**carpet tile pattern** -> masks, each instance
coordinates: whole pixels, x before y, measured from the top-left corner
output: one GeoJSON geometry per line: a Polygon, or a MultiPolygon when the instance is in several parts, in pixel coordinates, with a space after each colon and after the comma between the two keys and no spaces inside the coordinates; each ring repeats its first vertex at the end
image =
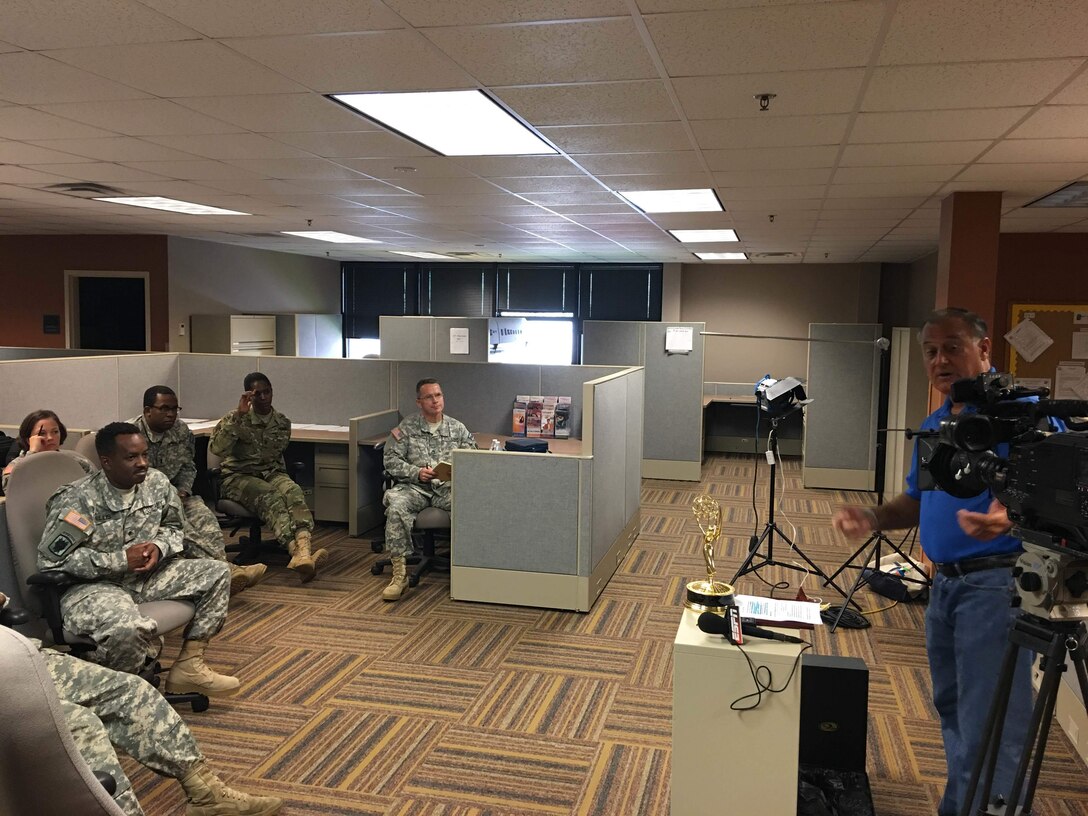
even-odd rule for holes
{"type": "MultiPolygon", "coordinates": [[[[718,455],[704,462],[702,483],[645,480],[641,493],[641,534],[592,610],[585,614],[450,601],[447,575],[429,574],[398,603],[384,603],[379,594],[389,577],[370,574],[375,559],[367,540],[349,538],[341,527],[318,527],[314,543],[331,551],[317,580],[303,586],[281,565],[271,566],[266,582],[232,599],[227,625],[207,653],[212,666],[240,676],[243,690],[199,715],[180,708],[212,764],[234,785],[284,797],[286,816],[669,816],[673,645],[686,583],[705,574],[701,534],[689,509],[693,498],[706,491],[723,506],[723,534],[717,557],[718,575],[729,580],[747,554],[750,538],[767,520],[769,494],[766,464],[749,455],[718,455]]],[[[872,629],[830,632],[823,626],[810,633],[816,653],[861,657],[870,668],[868,768],[878,816],[933,816],[945,770],[924,648],[924,606],[918,602],[895,605],[863,589],[856,600],[871,613],[872,629]]],[[[838,593],[790,566],[803,560],[783,534],[826,571],[833,571],[859,547],[833,533],[828,517],[839,503],[874,501],[869,493],[803,489],[799,460],[787,459],[779,473],[775,519],[779,529],[770,543],[779,566],[767,566],[738,580],[738,591],[792,597],[802,581],[807,595],[838,603],[838,593]]],[[[1088,774],[1059,729],[1053,729],[1035,806],[1037,816],[1088,816],[1088,774]]],[[[148,816],[183,816],[185,807],[179,785],[124,760],[148,816]]],[[[859,572],[848,568],[836,581],[847,589],[859,572]]],[[[173,638],[164,653],[167,664],[179,642],[173,638]]]]}

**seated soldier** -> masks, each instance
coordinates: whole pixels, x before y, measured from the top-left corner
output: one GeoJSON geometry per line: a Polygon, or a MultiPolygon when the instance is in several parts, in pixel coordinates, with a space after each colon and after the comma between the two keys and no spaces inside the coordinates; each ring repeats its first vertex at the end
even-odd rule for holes
{"type": "Polygon", "coordinates": [[[272,407],[272,385],[265,374],[254,372],[244,377],[244,390],[237,409],[224,416],[217,425],[211,438],[209,449],[222,459],[223,495],[256,513],[264,525],[270,527],[281,545],[287,548],[291,556],[288,568],[297,571],[304,584],[315,577],[317,562],[328,554],[324,548],[311,553],[311,533],[315,524],[300,487],[287,475],[283,457],[291,435],[291,421],[272,407]]]}
{"type": "Polygon", "coordinates": [[[226,563],[209,559],[192,560],[175,557],[182,551],[183,512],[177,492],[161,472],[149,468],[146,441],[135,425],[113,422],[97,432],[95,442],[102,470],[57,489],[47,503],[45,526],[38,551],[39,570],[64,572],[81,581],[65,591],[60,604],[66,630],[94,638],[98,648],[86,654],[89,660],[121,671],[138,672],[143,668],[158,634],[155,621],[140,614],[137,603],[161,600],[185,600],[195,605],[195,612],[184,633],[185,641],[166,679],[166,692],[197,692],[209,695],[230,695],[239,689],[238,679],[213,672],[202,660],[209,639],[223,627],[229,592],[229,570],[226,563]]]}
{"type": "MultiPolygon", "coordinates": [[[[129,421],[141,431],[147,441],[150,466],[162,472],[175,488],[181,500],[184,511],[183,557],[208,558],[226,562],[226,556],[221,528],[214,515],[201,498],[192,494],[192,487],[196,476],[195,453],[195,440],[187,425],[179,417],[178,398],[172,389],[163,384],[146,389],[143,399],[143,414],[129,421]]],[[[232,595],[258,583],[264,576],[266,568],[265,564],[255,564],[244,567],[229,564],[231,573],[230,590],[232,595]]]]}
{"type": "Polygon", "coordinates": [[[384,494],[383,502],[386,507],[386,545],[392,565],[392,579],[381,595],[385,601],[397,601],[407,587],[406,558],[412,550],[411,533],[417,514],[428,505],[449,511],[451,504],[450,485],[435,478],[434,467],[456,448],[477,448],[474,438],[461,422],[444,415],[444,399],[438,380],[422,379],[416,385],[416,401],[422,413],[405,418],[392,432],[384,447],[384,468],[397,483],[384,494]]]}
{"type": "MultiPolygon", "coordinates": [[[[56,690],[66,722],[79,752],[92,770],[108,773],[117,782],[113,799],[128,816],[143,816],[143,811],[118,760],[115,748],[119,748],[141,764],[162,775],[178,780],[187,796],[186,816],[270,816],[280,810],[283,802],[279,798],[252,796],[228,787],[208,766],[187,725],[167,701],[149,684],[137,676],[116,671],[49,649],[42,649],[41,653],[56,690]]],[[[8,599],[0,592],[0,608],[7,606],[8,599]]]]}
{"type": "MultiPolygon", "coordinates": [[[[55,412],[45,409],[40,409],[27,415],[21,422],[16,443],[10,447],[0,483],[0,492],[6,491],[11,474],[21,459],[38,452],[59,450],[67,438],[67,429],[55,412]]],[[[92,469],[91,464],[80,455],[72,454],[88,474],[92,469]]]]}

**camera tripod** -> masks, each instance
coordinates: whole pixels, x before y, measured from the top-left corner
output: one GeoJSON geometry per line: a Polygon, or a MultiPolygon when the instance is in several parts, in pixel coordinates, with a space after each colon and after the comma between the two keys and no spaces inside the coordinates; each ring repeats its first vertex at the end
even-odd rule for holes
{"type": "Polygon", "coordinates": [[[868,584],[872,576],[865,573],[866,566],[870,563],[874,564],[873,570],[879,570],[882,558],[881,551],[885,545],[896,553],[911,567],[918,571],[922,578],[900,577],[901,581],[927,588],[931,583],[924,570],[914,559],[903,550],[903,545],[914,532],[910,531],[898,545],[881,531],[877,530],[830,576],[829,581],[837,577],[847,569],[857,569],[858,574],[835,618],[829,629],[831,633],[835,632],[849,604],[859,609],[858,604],[852,600],[854,595],[863,585],[868,584]],[[859,565],[854,563],[858,556],[871,547],[868,554],[859,565]]]}
{"type": "Polygon", "coordinates": [[[983,731],[984,741],[975,763],[959,816],[970,816],[978,785],[982,781],[980,814],[1030,814],[1057,699],[1061,674],[1067,669],[1067,658],[1073,665],[1078,680],[1082,699],[1088,708],[1088,674],[1084,665],[1088,654],[1088,631],[1082,621],[1054,621],[1021,612],[1013,623],[992,705],[983,731]],[[988,806],[1018,655],[1022,647],[1042,655],[1042,680],[1029,723],[1016,774],[1004,803],[988,806]]]}
{"type": "Polygon", "coordinates": [[[824,586],[830,585],[841,594],[845,594],[824,571],[801,550],[778,526],[775,520],[775,507],[776,471],[778,455],[777,427],[780,420],[793,411],[791,411],[781,417],[775,417],[770,420],[772,426],[769,436],[768,445],[770,468],[769,488],[770,494],[767,521],[757,539],[754,535],[749,547],[749,552],[730,582],[734,586],[740,576],[757,571],[766,566],[777,566],[818,576],[824,580],[824,586]],[[807,564],[807,568],[795,563],[776,560],[774,556],[774,540],[776,535],[807,564]],[[761,546],[766,542],[766,556],[761,551],[761,546]]]}

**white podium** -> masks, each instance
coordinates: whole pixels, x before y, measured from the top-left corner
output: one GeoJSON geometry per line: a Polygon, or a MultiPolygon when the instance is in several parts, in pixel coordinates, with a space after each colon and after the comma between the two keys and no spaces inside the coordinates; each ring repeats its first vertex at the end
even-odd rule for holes
{"type": "MultiPolygon", "coordinates": [[[[749,665],[741,651],[720,636],[705,634],[697,628],[698,614],[684,608],[674,645],[674,681],[671,794],[671,816],[724,816],[728,814],[757,814],[761,816],[795,816],[797,799],[801,670],[799,664],[786,690],[779,694],[765,693],[757,709],[737,713],[729,708],[733,701],[756,690],[749,665]]],[[[743,647],[756,667],[766,666],[774,676],[770,686],[780,688],[789,676],[803,646],[760,639],[746,639],[743,647]]],[[[754,703],[753,697],[742,704],[754,703]]]]}

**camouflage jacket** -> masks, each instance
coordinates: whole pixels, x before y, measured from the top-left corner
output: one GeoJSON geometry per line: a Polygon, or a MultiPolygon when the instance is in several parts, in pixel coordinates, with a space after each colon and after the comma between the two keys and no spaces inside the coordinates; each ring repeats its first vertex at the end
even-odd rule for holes
{"type": "Polygon", "coordinates": [[[126,549],[135,544],[152,541],[159,547],[162,561],[182,551],[183,510],[177,492],[161,472],[149,468],[145,481],[137,486],[131,507],[125,509],[120,493],[109,483],[104,473],[99,471],[60,488],[51,496],[47,504],[45,525],[38,549],[38,568],[43,571],[62,571],[82,579],[107,579],[115,581],[143,581],[147,576],[128,572],[126,549]]]}
{"type": "Polygon", "coordinates": [[[273,408],[268,423],[258,422],[252,410],[241,418],[233,410],[219,421],[210,440],[209,449],[216,455],[222,458],[222,473],[225,478],[235,474],[245,474],[264,477],[277,472],[286,473],[282,457],[291,438],[291,424],[288,418],[273,408]]]}
{"type": "Polygon", "coordinates": [[[418,475],[420,468],[433,466],[447,457],[452,450],[460,448],[476,448],[475,439],[462,423],[448,416],[444,416],[441,425],[432,433],[425,419],[420,413],[404,419],[391,433],[384,446],[384,466],[397,483],[408,483],[419,490],[428,490],[427,486],[419,481],[418,475]]]}
{"type": "Polygon", "coordinates": [[[197,470],[195,464],[195,439],[187,425],[180,419],[155,442],[152,438],[152,433],[142,415],[128,421],[137,426],[148,442],[148,456],[150,466],[162,472],[177,490],[191,493],[197,470]]]}

